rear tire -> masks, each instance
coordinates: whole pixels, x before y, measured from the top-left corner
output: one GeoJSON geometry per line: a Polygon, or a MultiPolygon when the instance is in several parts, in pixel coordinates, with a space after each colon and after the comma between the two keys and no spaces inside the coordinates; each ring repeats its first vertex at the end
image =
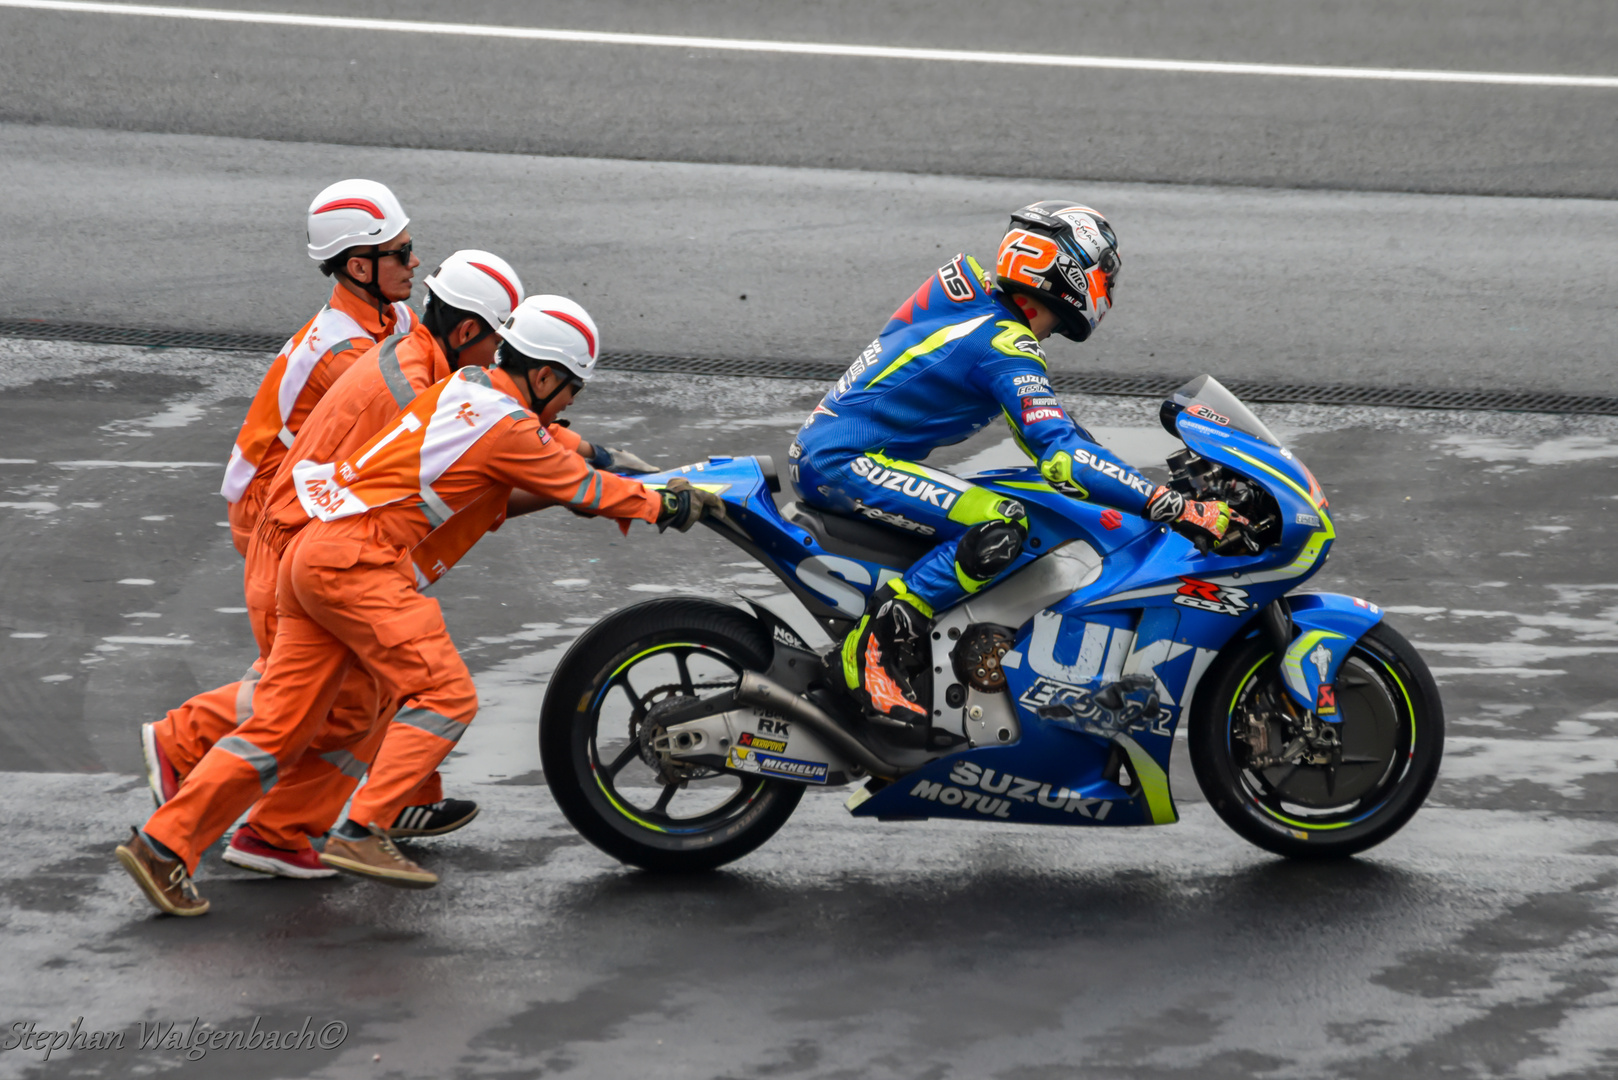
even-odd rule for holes
{"type": "Polygon", "coordinates": [[[1377,623],[1356,643],[1337,681],[1344,764],[1330,769],[1313,765],[1249,767],[1251,748],[1240,733],[1246,725],[1239,716],[1266,687],[1281,692],[1278,658],[1262,636],[1241,642],[1221,656],[1193,707],[1188,736],[1190,756],[1198,783],[1214,810],[1235,831],[1259,847],[1290,858],[1348,857],[1382,842],[1403,827],[1421,806],[1436,779],[1442,755],[1445,728],[1439,692],[1426,665],[1410,642],[1384,623],[1377,623]]]}
{"type": "Polygon", "coordinates": [[[656,872],[706,871],[743,857],[768,840],[787,820],[804,794],[800,784],[701,769],[684,783],[670,785],[654,766],[641,733],[659,702],[713,694],[738,681],[743,670],[765,670],[774,650],[769,636],[754,617],[713,600],[681,597],[650,601],[616,612],[579,637],[551,678],[542,708],[539,737],[546,782],[567,819],[591,843],[622,862],[656,872]]]}

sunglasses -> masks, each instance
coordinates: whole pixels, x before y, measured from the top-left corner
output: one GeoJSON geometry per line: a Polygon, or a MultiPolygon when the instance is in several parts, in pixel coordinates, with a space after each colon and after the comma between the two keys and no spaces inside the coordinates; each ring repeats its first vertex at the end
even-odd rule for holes
{"type": "Polygon", "coordinates": [[[402,265],[408,266],[413,253],[413,240],[407,242],[395,249],[376,249],[374,253],[375,257],[391,256],[396,257],[402,265]]]}

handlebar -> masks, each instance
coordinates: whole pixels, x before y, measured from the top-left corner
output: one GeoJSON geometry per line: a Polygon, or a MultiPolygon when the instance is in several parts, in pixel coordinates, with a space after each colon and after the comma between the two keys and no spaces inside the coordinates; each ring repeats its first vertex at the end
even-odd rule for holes
{"type": "Polygon", "coordinates": [[[1202,538],[1194,540],[1201,554],[1238,555],[1254,555],[1280,539],[1279,509],[1273,497],[1263,488],[1230,471],[1218,463],[1202,458],[1189,449],[1184,449],[1166,459],[1172,475],[1168,486],[1189,498],[1224,502],[1236,513],[1246,519],[1246,524],[1233,521],[1225,537],[1216,545],[1202,538]]]}

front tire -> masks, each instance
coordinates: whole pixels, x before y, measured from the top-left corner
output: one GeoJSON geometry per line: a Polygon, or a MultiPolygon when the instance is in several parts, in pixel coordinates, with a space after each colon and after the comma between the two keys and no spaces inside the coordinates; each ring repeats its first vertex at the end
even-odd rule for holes
{"type": "Polygon", "coordinates": [[[1339,674],[1337,696],[1342,746],[1338,765],[1254,763],[1254,750],[1244,734],[1255,711],[1284,692],[1276,656],[1263,636],[1243,641],[1224,655],[1193,707],[1188,737],[1190,754],[1197,782],[1215,811],[1235,831],[1259,847],[1292,858],[1348,857],[1384,841],[1405,825],[1423,803],[1436,778],[1442,755],[1444,728],[1441,700],[1430,672],[1413,645],[1385,623],[1377,623],[1357,642],[1339,674]]]}
{"type": "Polygon", "coordinates": [[[784,825],[803,795],[803,785],[686,766],[675,777],[648,747],[659,706],[676,700],[713,695],[738,682],[743,671],[767,669],[774,648],[768,635],[751,616],[713,600],[683,597],[654,600],[616,612],[582,635],[564,657],[550,681],[540,716],[540,750],[546,781],[568,821],[591,843],[622,862],[652,871],[685,872],[709,870],[747,855],[784,825]]]}

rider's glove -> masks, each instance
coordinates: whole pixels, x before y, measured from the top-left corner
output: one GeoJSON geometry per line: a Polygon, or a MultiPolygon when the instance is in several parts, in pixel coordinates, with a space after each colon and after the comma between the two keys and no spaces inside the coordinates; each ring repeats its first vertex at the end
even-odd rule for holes
{"type": "Polygon", "coordinates": [[[1181,493],[1160,485],[1147,502],[1145,516],[1150,520],[1166,523],[1195,543],[1204,552],[1221,544],[1233,525],[1244,526],[1249,524],[1246,518],[1235,513],[1226,502],[1187,500],[1181,493]]]}
{"type": "Polygon", "coordinates": [[[671,526],[682,532],[688,531],[697,521],[704,517],[726,520],[725,504],[717,495],[694,486],[683,477],[676,477],[668,482],[661,495],[662,505],[657,522],[660,533],[671,526]]]}
{"type": "Polygon", "coordinates": [[[657,468],[631,452],[622,449],[609,447],[598,443],[592,443],[592,456],[587,459],[591,465],[598,469],[626,475],[632,475],[656,472],[657,468]]]}

